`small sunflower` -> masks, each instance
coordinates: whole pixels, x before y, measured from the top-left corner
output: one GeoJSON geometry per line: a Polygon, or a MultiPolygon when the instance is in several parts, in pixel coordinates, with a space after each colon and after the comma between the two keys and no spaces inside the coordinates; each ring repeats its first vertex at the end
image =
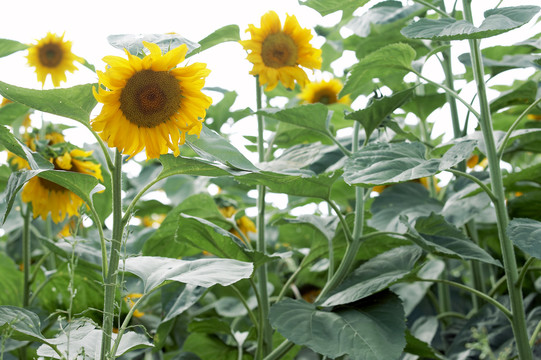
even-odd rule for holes
{"type": "MultiPolygon", "coordinates": [[[[35,218],[40,216],[44,221],[50,212],[53,222],[58,223],[64,220],[66,216],[79,216],[78,210],[84,201],[75,194],[67,189],[57,184],[42,178],[38,175],[29,180],[22,192],[22,200],[28,203],[32,203],[32,210],[35,218]]],[[[68,151],[52,160],[55,169],[60,170],[72,171],[91,175],[103,181],[100,164],[90,161],[91,151],[85,151],[78,149],[68,151]]]]}
{"type": "MultiPolygon", "coordinates": [[[[135,305],[137,299],[141,299],[142,295],[141,293],[130,293],[124,297],[124,299],[131,310],[135,305]]],[[[144,314],[145,313],[138,310],[136,308],[133,313],[134,318],[141,318],[144,314]]]]}
{"type": "Polygon", "coordinates": [[[310,30],[301,28],[295,16],[287,15],[283,28],[277,13],[270,11],[261,17],[261,28],[257,28],[251,23],[246,31],[251,33],[251,40],[240,41],[244,49],[250,52],[246,58],[254,64],[250,74],[259,76],[261,85],[266,85],[266,92],[276,88],[279,80],[287,88],[293,89],[295,79],[302,88],[308,82],[308,78],[302,67],[310,69],[320,69],[322,61],[320,49],[316,49],[309,43],[313,36],[310,30]]]}
{"type": "MultiPolygon", "coordinates": [[[[64,136],[59,132],[57,132],[53,127],[47,126],[45,137],[47,146],[54,145],[65,142],[64,136]]],[[[30,166],[26,160],[18,156],[13,153],[8,151],[7,156],[8,163],[16,170],[26,169],[30,169],[30,166]]],[[[25,143],[30,150],[35,151],[37,150],[36,143],[40,138],[38,130],[35,128],[33,132],[27,132],[22,135],[22,142],[25,143]]]]}
{"type": "Polygon", "coordinates": [[[303,103],[321,103],[327,105],[337,103],[347,104],[347,105],[351,104],[351,100],[348,95],[338,98],[338,96],[343,86],[341,82],[337,79],[332,79],[328,81],[311,82],[306,85],[298,96],[303,103]]]}
{"type": "Polygon", "coordinates": [[[44,85],[48,75],[50,75],[54,86],[58,87],[62,81],[66,82],[66,70],[72,73],[78,68],[74,65],[74,61],[83,62],[85,61],[71,52],[72,42],[63,40],[64,34],[61,36],[48,32],[46,36],[38,41],[38,43],[29,47],[27,57],[29,66],[35,67],[38,81],[44,85]]]}
{"type": "Polygon", "coordinates": [[[206,64],[196,63],[183,67],[176,67],[185,57],[188,47],[184,44],[163,55],[158,45],[146,42],[142,43],[150,50],[150,54],[141,59],[126,52],[128,59],[115,56],[108,56],[103,59],[109,66],[104,73],[98,72],[100,86],[98,91],[94,90],[94,95],[97,100],[104,104],[100,114],[92,122],[92,127],[109,146],[115,147],[124,154],[129,154],[131,158],[145,148],[147,159],[157,158],[171,149],[176,157],[180,154],[179,145],[184,144],[186,134],[200,134],[206,110],[212,103],[212,99],[201,92],[210,70],[206,69],[206,64]]]}
{"type": "MultiPolygon", "coordinates": [[[[240,231],[246,236],[248,236],[248,233],[251,232],[256,233],[257,231],[256,226],[250,218],[246,216],[242,216],[236,220],[236,224],[240,231]]],[[[227,218],[232,218],[237,211],[234,206],[227,206],[223,207],[220,207],[219,210],[222,215],[227,218]]],[[[242,239],[239,233],[233,228],[230,232],[236,236],[242,239]]]]}

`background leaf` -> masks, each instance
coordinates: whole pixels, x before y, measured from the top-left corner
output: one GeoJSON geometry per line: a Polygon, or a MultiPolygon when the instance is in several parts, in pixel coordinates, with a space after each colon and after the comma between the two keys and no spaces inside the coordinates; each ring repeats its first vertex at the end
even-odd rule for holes
{"type": "Polygon", "coordinates": [[[224,42],[231,41],[235,41],[235,42],[240,40],[239,29],[238,25],[227,25],[215,31],[200,41],[199,42],[199,47],[187,54],[186,58],[199,53],[209,48],[224,42]]]}
{"type": "Polygon", "coordinates": [[[507,229],[507,233],[509,237],[517,247],[530,256],[541,259],[541,249],[539,245],[541,242],[541,222],[532,219],[522,218],[518,218],[510,221],[507,229]]]}
{"type": "Polygon", "coordinates": [[[0,39],[0,58],[9,55],[18,51],[24,50],[28,48],[29,46],[25,44],[13,40],[7,39],[0,39]]]}

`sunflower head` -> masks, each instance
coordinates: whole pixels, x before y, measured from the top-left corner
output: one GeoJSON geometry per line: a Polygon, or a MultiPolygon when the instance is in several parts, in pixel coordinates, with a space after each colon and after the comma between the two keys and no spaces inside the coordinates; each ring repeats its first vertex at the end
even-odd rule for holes
{"type": "Polygon", "coordinates": [[[83,59],[73,54],[71,50],[72,45],[71,41],[63,41],[64,34],[61,36],[48,32],[46,36],[38,41],[36,44],[29,47],[27,57],[29,66],[35,67],[35,71],[37,75],[37,80],[44,85],[48,75],[50,75],[54,86],[58,87],[62,81],[66,82],[66,70],[72,73],[78,68],[74,66],[74,61],[84,62],[83,59]]]}
{"type": "Polygon", "coordinates": [[[132,157],[144,149],[148,159],[157,158],[171,149],[176,157],[180,154],[179,145],[184,144],[186,134],[200,134],[206,111],[213,101],[201,91],[210,70],[206,69],[206,64],[196,63],[183,67],[176,66],[184,60],[188,47],[184,44],[163,54],[158,45],[150,43],[143,42],[150,53],[141,59],[126,51],[127,59],[115,56],[108,56],[103,59],[109,66],[104,73],[98,71],[99,83],[98,91],[94,90],[94,96],[103,106],[101,112],[92,122],[92,127],[108,145],[132,157]]]}
{"type": "Polygon", "coordinates": [[[342,83],[337,79],[332,79],[328,81],[324,80],[320,82],[311,82],[307,84],[298,96],[303,103],[321,103],[327,105],[336,103],[351,104],[351,100],[348,95],[340,98],[338,96],[342,88],[342,83]]]}
{"type": "Polygon", "coordinates": [[[258,76],[261,84],[266,85],[266,92],[276,88],[279,80],[287,88],[293,89],[296,80],[302,88],[308,82],[308,78],[301,66],[308,69],[320,69],[322,61],[320,49],[316,49],[309,43],[313,36],[310,30],[301,28],[295,16],[287,15],[283,28],[277,14],[272,10],[261,17],[261,27],[257,28],[251,24],[246,31],[251,33],[251,40],[240,41],[241,45],[249,52],[247,59],[254,64],[250,74],[258,76]]]}
{"type": "MultiPolygon", "coordinates": [[[[31,203],[34,218],[40,216],[44,221],[50,213],[52,221],[56,223],[63,221],[68,216],[79,216],[78,210],[84,201],[72,192],[62,186],[45,179],[35,176],[27,182],[22,192],[22,199],[24,202],[31,203]]],[[[98,179],[103,181],[100,164],[96,163],[91,157],[92,151],[85,151],[72,146],[70,150],[68,147],[58,147],[65,150],[60,152],[56,149],[49,149],[50,152],[57,152],[57,156],[50,158],[56,170],[61,170],[70,171],[92,175],[98,179]]]]}

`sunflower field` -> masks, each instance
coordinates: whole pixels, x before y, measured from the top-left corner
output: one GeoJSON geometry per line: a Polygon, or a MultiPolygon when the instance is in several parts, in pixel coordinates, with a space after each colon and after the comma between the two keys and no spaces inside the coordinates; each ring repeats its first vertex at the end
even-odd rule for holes
{"type": "Polygon", "coordinates": [[[472,1],[412,0],[302,0],[298,3],[323,17],[338,13],[336,25],[305,27],[294,14],[268,10],[246,28],[233,24],[212,29],[212,22],[202,22],[209,36],[190,40],[178,34],[110,34],[110,53],[102,54],[103,65],[93,65],[74,49],[68,34],[45,33],[32,44],[0,37],[0,61],[22,53],[41,88],[30,88],[0,79],[0,224],[0,359],[288,360],[541,359],[541,7],[523,2],[485,1],[483,14],[472,10],[472,1]],[[210,88],[207,83],[212,70],[204,60],[208,50],[228,43],[237,46],[229,56],[250,64],[250,71],[239,75],[253,81],[249,107],[236,107],[235,83],[210,88]],[[68,78],[78,71],[91,72],[95,82],[67,87],[68,78]],[[242,121],[251,123],[256,135],[235,136],[230,129],[242,121]],[[512,45],[485,45],[485,39],[492,40],[512,34],[512,45]],[[335,65],[348,53],[354,60],[340,73],[335,65]],[[78,127],[81,142],[71,141],[67,130],[78,127]],[[65,122],[44,120],[47,113],[65,122]]]}

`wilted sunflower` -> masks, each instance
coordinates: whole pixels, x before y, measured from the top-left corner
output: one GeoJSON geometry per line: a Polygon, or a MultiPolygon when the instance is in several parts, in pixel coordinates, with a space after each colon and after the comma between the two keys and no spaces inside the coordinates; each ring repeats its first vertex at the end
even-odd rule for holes
{"type": "Polygon", "coordinates": [[[92,127],[109,146],[115,147],[124,154],[129,154],[131,158],[145,148],[147,159],[157,158],[171,149],[176,157],[180,154],[179,145],[184,144],[186,134],[200,134],[206,110],[212,103],[212,99],[201,92],[209,72],[204,63],[194,63],[188,66],[175,68],[185,57],[188,47],[184,44],[162,55],[159,45],[143,42],[146,48],[150,50],[150,54],[141,59],[126,52],[128,59],[115,56],[108,56],[103,59],[109,66],[104,73],[98,72],[100,87],[94,95],[97,100],[104,104],[100,114],[92,122],[92,127]]]}
{"type": "MultiPolygon", "coordinates": [[[[45,220],[50,212],[52,221],[58,223],[64,220],[66,216],[79,216],[78,209],[83,204],[83,200],[75,194],[67,189],[57,184],[42,178],[38,175],[29,180],[22,192],[22,200],[28,203],[32,203],[32,209],[34,218],[40,216],[45,220]]],[[[86,151],[78,149],[74,149],[70,151],[67,151],[62,155],[55,158],[52,162],[56,170],[63,170],[70,171],[92,175],[102,181],[101,169],[100,164],[94,162],[89,158],[93,151],[86,151]]]]}
{"type": "Polygon", "coordinates": [[[63,40],[64,34],[61,36],[48,32],[46,36],[38,41],[38,43],[29,47],[27,57],[29,65],[36,68],[37,79],[44,85],[47,75],[51,75],[52,82],[55,87],[59,86],[61,81],[66,81],[66,70],[72,73],[78,68],[74,66],[74,61],[83,62],[85,61],[71,52],[72,42],[63,40]]]}
{"type": "Polygon", "coordinates": [[[351,101],[348,95],[338,98],[338,96],[343,86],[341,82],[337,79],[332,79],[328,81],[311,82],[306,85],[298,96],[304,103],[321,103],[327,105],[336,103],[351,104],[351,101]]]}
{"type": "Polygon", "coordinates": [[[287,16],[283,28],[277,14],[272,10],[261,17],[261,28],[257,28],[251,23],[246,31],[251,33],[251,40],[240,41],[245,50],[250,51],[246,58],[254,64],[250,74],[259,76],[260,84],[266,85],[266,92],[276,88],[279,80],[287,88],[293,89],[295,79],[302,88],[308,82],[308,78],[301,66],[310,69],[320,69],[322,61],[320,49],[315,49],[309,42],[313,37],[310,30],[301,28],[295,16],[287,16]]]}

